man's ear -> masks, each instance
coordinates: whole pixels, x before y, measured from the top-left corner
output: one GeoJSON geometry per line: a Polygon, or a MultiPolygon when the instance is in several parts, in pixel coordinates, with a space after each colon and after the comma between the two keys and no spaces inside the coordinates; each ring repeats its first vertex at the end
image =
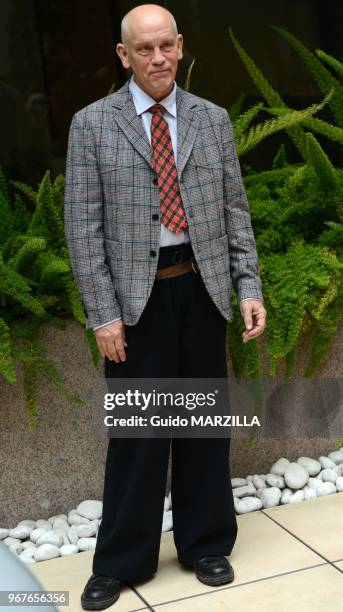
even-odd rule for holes
{"type": "Polygon", "coordinates": [[[178,60],[181,60],[183,57],[183,50],[182,52],[183,44],[183,36],[180,34],[178,34],[178,60]]]}
{"type": "Polygon", "coordinates": [[[123,43],[118,43],[116,46],[116,51],[121,60],[123,67],[127,69],[130,68],[130,63],[127,57],[127,52],[125,47],[123,43]]]}

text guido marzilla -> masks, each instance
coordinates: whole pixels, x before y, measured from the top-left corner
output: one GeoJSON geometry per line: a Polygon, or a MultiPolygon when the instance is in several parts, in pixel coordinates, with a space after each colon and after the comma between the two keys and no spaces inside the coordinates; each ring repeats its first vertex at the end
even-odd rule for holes
{"type": "Polygon", "coordinates": [[[112,415],[107,415],[104,419],[104,425],[111,427],[134,427],[141,426],[145,427],[149,425],[161,427],[170,427],[174,426],[179,427],[195,426],[206,427],[218,426],[225,427],[245,427],[260,426],[259,418],[256,415],[250,418],[245,415],[199,415],[201,416],[192,415],[188,418],[186,417],[174,416],[162,417],[158,415],[154,415],[149,418],[132,414],[129,418],[119,417],[115,417],[112,415]]]}

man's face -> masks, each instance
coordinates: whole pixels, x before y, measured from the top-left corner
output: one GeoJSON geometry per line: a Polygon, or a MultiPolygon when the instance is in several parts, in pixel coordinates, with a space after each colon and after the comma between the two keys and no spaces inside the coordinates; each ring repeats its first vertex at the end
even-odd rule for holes
{"type": "Polygon", "coordinates": [[[183,39],[181,34],[177,35],[171,25],[168,24],[163,27],[149,26],[130,28],[130,37],[127,44],[118,43],[116,49],[124,67],[132,69],[136,83],[147,93],[156,100],[160,100],[167,96],[171,91],[177,70],[178,62],[182,57],[182,49],[183,39]]]}

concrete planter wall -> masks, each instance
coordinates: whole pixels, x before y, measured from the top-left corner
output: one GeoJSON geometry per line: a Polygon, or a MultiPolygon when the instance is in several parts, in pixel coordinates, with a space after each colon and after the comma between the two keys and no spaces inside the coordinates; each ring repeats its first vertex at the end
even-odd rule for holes
{"type": "MultiPolygon", "coordinates": [[[[39,393],[40,410],[36,431],[32,433],[28,431],[20,372],[18,370],[18,384],[12,386],[0,378],[1,408],[1,443],[0,447],[1,483],[0,526],[13,526],[23,518],[45,518],[76,506],[82,500],[88,498],[102,499],[107,439],[96,432],[90,407],[72,404],[42,382],[39,393]]],[[[90,401],[96,381],[104,373],[102,360],[97,375],[91,360],[81,327],[74,321],[68,320],[65,332],[45,325],[42,331],[48,354],[65,377],[66,384],[84,399],[90,401]]],[[[281,445],[278,439],[257,440],[250,449],[245,440],[231,440],[231,476],[245,476],[250,473],[263,473],[269,470],[272,463],[282,455],[293,461],[300,455],[315,457],[333,450],[334,438],[311,438],[283,439],[281,445]]],[[[336,334],[331,350],[316,377],[342,379],[343,361],[343,326],[336,334]]],[[[309,350],[305,339],[302,348],[297,371],[300,378],[303,370],[303,357],[309,350]]],[[[167,492],[170,486],[170,472],[169,468],[167,492]]],[[[293,405],[292,409],[296,415],[297,406],[293,405]]],[[[337,437],[343,435],[342,431],[337,433],[337,437]]]]}

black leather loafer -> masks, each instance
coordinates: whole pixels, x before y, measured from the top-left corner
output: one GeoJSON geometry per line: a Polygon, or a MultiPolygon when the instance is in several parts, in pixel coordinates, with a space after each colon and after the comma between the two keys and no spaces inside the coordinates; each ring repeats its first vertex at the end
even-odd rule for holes
{"type": "Polygon", "coordinates": [[[118,600],[120,594],[121,582],[115,578],[92,574],[87,583],[81,596],[81,604],[83,609],[88,610],[102,610],[110,606],[118,600]]]}
{"type": "Polygon", "coordinates": [[[226,557],[221,555],[219,556],[206,556],[196,561],[193,565],[197,578],[203,583],[211,586],[215,586],[229,583],[234,580],[234,571],[226,557]]]}

